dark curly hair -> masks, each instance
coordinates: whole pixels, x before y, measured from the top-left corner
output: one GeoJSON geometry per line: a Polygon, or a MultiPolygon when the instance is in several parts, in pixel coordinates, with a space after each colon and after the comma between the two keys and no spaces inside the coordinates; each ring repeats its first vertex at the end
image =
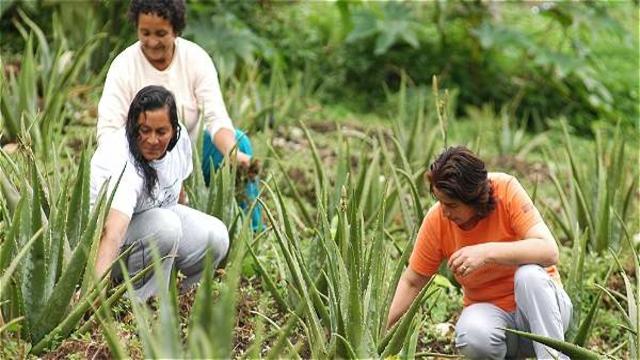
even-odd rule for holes
{"type": "Polygon", "coordinates": [[[449,197],[460,201],[465,204],[470,206],[476,210],[477,214],[480,218],[486,217],[489,213],[495,209],[496,201],[494,197],[494,193],[484,162],[464,146],[458,146],[445,149],[431,165],[429,171],[424,175],[430,184],[432,194],[434,186],[440,191],[449,197]]]}
{"type": "Polygon", "coordinates": [[[171,24],[176,35],[180,35],[186,26],[185,11],[185,0],[132,0],[128,12],[128,18],[137,29],[139,14],[155,14],[169,21],[171,24]]]}
{"type": "Polygon", "coordinates": [[[180,136],[180,132],[181,128],[178,121],[175,99],[171,92],[161,86],[152,86],[143,87],[135,96],[130,106],[127,118],[126,129],[126,135],[128,142],[130,152],[134,158],[136,170],[144,179],[144,186],[147,193],[150,197],[153,197],[152,191],[157,183],[158,179],[156,171],[143,156],[138,146],[139,131],[140,125],[138,121],[139,116],[145,112],[165,108],[167,109],[171,126],[173,130],[173,135],[167,147],[167,152],[172,150],[175,146],[180,136]]]}

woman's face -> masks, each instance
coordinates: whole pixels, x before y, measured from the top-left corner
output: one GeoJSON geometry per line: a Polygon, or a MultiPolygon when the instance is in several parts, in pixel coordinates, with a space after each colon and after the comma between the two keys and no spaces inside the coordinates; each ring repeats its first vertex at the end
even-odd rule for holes
{"type": "Polygon", "coordinates": [[[143,53],[149,62],[156,68],[160,70],[166,69],[169,65],[173,57],[174,47],[174,43],[176,35],[170,22],[154,13],[145,14],[141,13],[138,17],[137,35],[142,47],[143,53]]]}
{"type": "Polygon", "coordinates": [[[433,189],[433,193],[440,203],[444,216],[449,220],[453,222],[460,227],[467,230],[475,225],[476,220],[475,216],[476,214],[476,210],[470,206],[457,199],[453,199],[442,192],[434,186],[433,189]]]}
{"type": "Polygon", "coordinates": [[[138,116],[138,122],[139,126],[137,142],[138,148],[144,159],[148,161],[161,159],[166,153],[169,144],[173,136],[174,131],[171,125],[167,107],[143,112],[138,116]]]}

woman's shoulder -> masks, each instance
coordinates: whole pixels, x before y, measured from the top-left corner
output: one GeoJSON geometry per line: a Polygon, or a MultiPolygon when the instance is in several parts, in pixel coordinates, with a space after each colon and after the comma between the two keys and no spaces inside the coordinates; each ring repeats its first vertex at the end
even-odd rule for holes
{"type": "Polygon", "coordinates": [[[509,191],[513,183],[519,183],[516,177],[512,175],[506,173],[498,172],[492,172],[488,174],[488,177],[494,190],[494,194],[499,195],[504,194],[509,191]]]}
{"type": "Polygon", "coordinates": [[[491,183],[500,184],[505,184],[510,182],[517,178],[513,177],[515,176],[506,173],[500,172],[492,172],[488,173],[488,178],[493,182],[491,183]]]}
{"type": "Polygon", "coordinates": [[[209,57],[209,55],[201,46],[196,43],[178,36],[175,41],[175,45],[178,52],[188,55],[204,56],[209,57]]]}
{"type": "Polygon", "coordinates": [[[91,162],[100,165],[106,165],[116,163],[123,163],[128,161],[129,159],[128,143],[126,138],[125,129],[123,128],[109,133],[106,133],[101,137],[91,162]]]}

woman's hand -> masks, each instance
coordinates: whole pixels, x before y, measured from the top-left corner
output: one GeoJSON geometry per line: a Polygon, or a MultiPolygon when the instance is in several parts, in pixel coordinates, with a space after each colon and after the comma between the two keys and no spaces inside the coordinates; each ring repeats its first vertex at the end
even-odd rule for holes
{"type": "Polygon", "coordinates": [[[459,276],[465,276],[485,265],[488,261],[492,243],[484,243],[481,244],[463,247],[452,254],[448,262],[448,266],[453,273],[459,276]]]}
{"type": "Polygon", "coordinates": [[[106,272],[117,257],[120,247],[125,237],[125,234],[129,224],[130,218],[119,210],[114,209],[110,209],[106,219],[103,231],[98,248],[98,252],[95,267],[95,275],[98,279],[106,272]]]}
{"type": "Polygon", "coordinates": [[[449,268],[457,275],[462,276],[466,276],[486,264],[516,265],[529,264],[538,264],[544,267],[556,264],[558,261],[558,248],[555,240],[545,223],[541,222],[529,228],[522,240],[505,242],[490,242],[464,247],[453,253],[449,259],[448,264],[449,268]]]}
{"type": "Polygon", "coordinates": [[[239,151],[238,150],[236,158],[238,163],[238,166],[247,169],[245,168],[249,168],[251,160],[251,157],[246,154],[239,151]]]}
{"type": "Polygon", "coordinates": [[[407,268],[399,280],[394,297],[389,310],[387,322],[387,329],[390,329],[401,317],[405,313],[421,290],[429,280],[430,276],[421,275],[408,267],[407,268]]]}
{"type": "Polygon", "coordinates": [[[235,132],[225,128],[222,128],[217,131],[213,138],[213,142],[217,149],[224,154],[230,154],[230,157],[234,152],[239,166],[243,168],[248,168],[250,164],[250,156],[236,149],[236,145],[235,132]]]}

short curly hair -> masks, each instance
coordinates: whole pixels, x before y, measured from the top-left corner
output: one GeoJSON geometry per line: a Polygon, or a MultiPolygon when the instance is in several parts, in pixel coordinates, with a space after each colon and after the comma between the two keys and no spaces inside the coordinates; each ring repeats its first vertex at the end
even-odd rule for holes
{"type": "Polygon", "coordinates": [[[431,165],[429,170],[425,174],[425,178],[430,184],[430,188],[433,194],[433,188],[435,187],[452,199],[456,199],[470,206],[476,210],[479,217],[482,218],[486,216],[495,209],[496,205],[493,188],[483,161],[464,146],[458,146],[445,149],[431,165]]]}
{"type": "Polygon", "coordinates": [[[138,26],[138,19],[140,14],[155,14],[169,21],[171,24],[176,35],[180,35],[186,26],[185,5],[185,0],[132,0],[129,7],[128,17],[132,24],[136,27],[138,26]]]}

